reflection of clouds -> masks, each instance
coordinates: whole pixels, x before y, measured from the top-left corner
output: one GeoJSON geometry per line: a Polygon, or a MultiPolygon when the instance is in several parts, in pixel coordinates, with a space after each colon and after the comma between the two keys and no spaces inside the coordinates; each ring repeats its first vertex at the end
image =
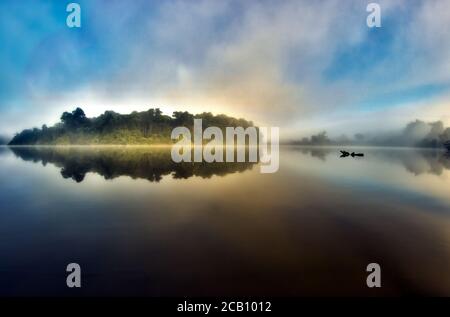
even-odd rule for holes
{"type": "MultiPolygon", "coordinates": [[[[438,205],[435,199],[422,199],[431,185],[445,185],[443,179],[426,173],[418,177],[405,170],[399,160],[386,155],[396,149],[386,149],[385,156],[372,154],[360,160],[340,159],[338,149],[300,150],[291,151],[281,151],[280,172],[273,174],[260,174],[257,170],[209,179],[194,177],[184,180],[166,178],[158,184],[122,176],[110,182],[98,174],[91,175],[80,184],[62,180],[52,162],[47,168],[15,158],[7,167],[0,165],[1,186],[0,197],[5,210],[13,211],[0,214],[0,229],[8,243],[0,244],[1,253],[9,255],[7,266],[29,295],[43,294],[35,274],[17,275],[17,266],[36,271],[36,263],[57,270],[61,260],[72,257],[75,249],[81,263],[91,263],[94,278],[105,279],[114,276],[114,281],[99,282],[93,291],[86,282],[86,291],[101,295],[179,296],[185,294],[204,296],[230,296],[373,295],[373,291],[365,286],[366,264],[378,260],[383,269],[383,287],[378,291],[383,295],[404,295],[419,294],[446,296],[450,295],[450,245],[448,205],[438,205]],[[420,197],[394,189],[394,181],[422,185],[420,197]],[[135,278],[144,281],[135,284],[135,278]],[[385,180],[385,186],[378,185],[385,180]]],[[[51,288],[52,295],[61,294],[51,288]]]]}
{"type": "Polygon", "coordinates": [[[388,194],[404,195],[414,197],[418,202],[426,200],[438,204],[442,204],[448,207],[450,203],[450,198],[448,194],[448,189],[450,185],[450,178],[449,159],[444,152],[417,149],[383,148],[347,148],[346,150],[365,152],[365,157],[356,159],[350,157],[340,158],[339,148],[330,147],[322,151],[327,161],[321,160],[309,154],[305,154],[300,151],[280,151],[280,169],[287,169],[296,174],[309,175],[320,178],[331,184],[335,184],[340,187],[360,188],[369,191],[378,191],[388,194]]]}

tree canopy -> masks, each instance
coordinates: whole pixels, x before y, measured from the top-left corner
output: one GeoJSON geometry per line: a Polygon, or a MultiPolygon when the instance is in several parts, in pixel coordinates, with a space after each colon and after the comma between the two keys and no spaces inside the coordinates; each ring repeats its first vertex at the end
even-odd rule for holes
{"type": "Polygon", "coordinates": [[[254,124],[244,119],[238,119],[221,114],[217,115],[207,112],[194,115],[188,112],[175,111],[172,116],[164,115],[159,108],[152,108],[146,111],[140,112],[135,111],[129,114],[120,114],[113,111],[106,111],[98,117],[88,118],[83,110],[78,107],[71,112],[64,112],[60,118],[60,122],[50,128],[45,125],[39,128],[26,129],[15,135],[9,143],[11,145],[66,144],[151,144],[172,143],[171,132],[175,126],[183,126],[192,129],[195,118],[202,119],[204,128],[211,126],[216,126],[220,128],[240,126],[246,128],[254,124]]]}

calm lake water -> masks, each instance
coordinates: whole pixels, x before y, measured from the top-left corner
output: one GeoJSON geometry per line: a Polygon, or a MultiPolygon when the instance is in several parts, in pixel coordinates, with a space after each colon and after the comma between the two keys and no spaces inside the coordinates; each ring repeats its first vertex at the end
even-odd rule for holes
{"type": "Polygon", "coordinates": [[[280,171],[274,174],[260,174],[258,164],[248,163],[194,164],[173,164],[170,158],[170,150],[150,148],[58,148],[46,147],[14,148],[0,147],[0,295],[128,295],[156,296],[255,295],[443,295],[450,296],[450,159],[441,151],[405,149],[357,149],[366,153],[364,158],[339,158],[338,148],[283,147],[280,154],[280,171]],[[72,262],[80,263],[82,271],[82,289],[66,288],[66,265],[72,262]],[[381,265],[382,289],[366,288],[366,267],[371,261],[381,265]]]}

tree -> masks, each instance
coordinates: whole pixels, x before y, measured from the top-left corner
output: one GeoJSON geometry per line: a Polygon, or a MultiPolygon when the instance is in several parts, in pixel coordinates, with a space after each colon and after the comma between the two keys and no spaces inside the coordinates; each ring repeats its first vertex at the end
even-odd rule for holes
{"type": "Polygon", "coordinates": [[[359,143],[361,143],[365,141],[365,138],[364,134],[360,133],[356,133],[354,136],[354,139],[359,143]]]}
{"type": "Polygon", "coordinates": [[[78,128],[86,125],[89,121],[86,116],[84,112],[81,108],[77,107],[75,110],[70,113],[68,112],[64,112],[60,118],[64,125],[69,128],[78,128]]]}
{"type": "Polygon", "coordinates": [[[327,145],[331,144],[331,140],[328,137],[326,132],[324,131],[316,135],[312,135],[311,138],[311,144],[314,145],[327,145]]]}
{"type": "Polygon", "coordinates": [[[102,115],[92,118],[87,118],[84,112],[81,108],[77,108],[70,112],[64,112],[61,116],[61,122],[51,127],[43,125],[41,129],[33,129],[25,130],[18,134],[11,140],[10,144],[15,145],[48,144],[146,144],[171,143],[171,131],[173,127],[182,125],[191,128],[193,125],[193,118],[206,118],[203,122],[203,127],[216,126],[223,128],[229,126],[240,126],[252,125],[251,122],[222,115],[215,116],[210,113],[195,115],[186,112],[174,112],[173,117],[168,116],[163,114],[160,109],[150,109],[144,112],[134,112],[128,115],[124,115],[111,111],[105,111],[102,115]]]}
{"type": "Polygon", "coordinates": [[[450,128],[446,128],[442,134],[441,134],[439,138],[440,138],[441,143],[444,143],[450,141],[450,128]]]}
{"type": "Polygon", "coordinates": [[[192,126],[193,124],[193,122],[194,116],[188,112],[184,111],[185,112],[178,111],[174,111],[172,117],[173,115],[175,125],[178,126],[192,126]]]}

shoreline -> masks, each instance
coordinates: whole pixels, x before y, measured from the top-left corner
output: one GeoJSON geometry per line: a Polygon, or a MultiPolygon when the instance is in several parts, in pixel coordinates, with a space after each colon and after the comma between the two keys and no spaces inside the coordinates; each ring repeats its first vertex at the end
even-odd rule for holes
{"type": "MultiPolygon", "coordinates": [[[[125,148],[168,148],[177,144],[175,143],[171,144],[42,144],[20,145],[12,145],[4,144],[0,145],[0,147],[9,147],[13,148],[26,147],[45,147],[88,148],[116,148],[120,147],[125,148]]],[[[422,147],[400,146],[383,146],[361,145],[306,145],[284,144],[280,143],[279,146],[282,147],[310,148],[335,149],[357,148],[374,149],[382,149],[405,150],[418,150],[441,151],[445,152],[447,148],[443,147],[434,148],[430,147],[422,147]]],[[[250,147],[248,144],[244,147],[250,147]]],[[[196,147],[193,144],[192,147],[196,147]]]]}

